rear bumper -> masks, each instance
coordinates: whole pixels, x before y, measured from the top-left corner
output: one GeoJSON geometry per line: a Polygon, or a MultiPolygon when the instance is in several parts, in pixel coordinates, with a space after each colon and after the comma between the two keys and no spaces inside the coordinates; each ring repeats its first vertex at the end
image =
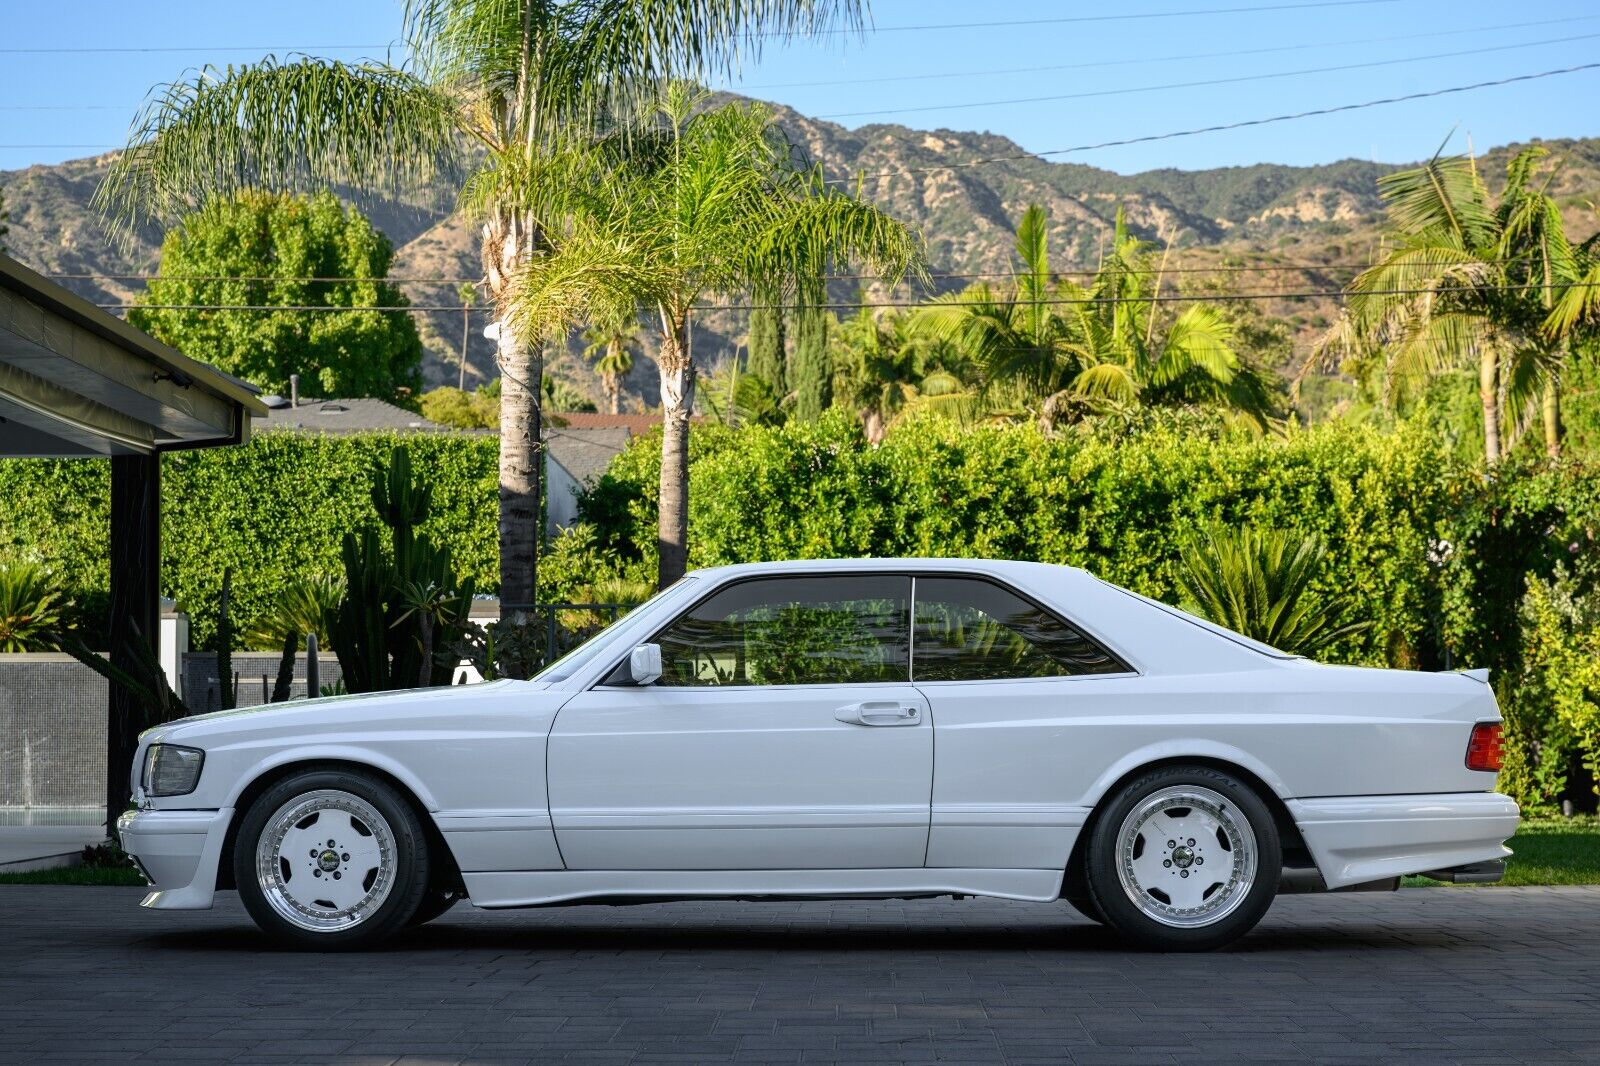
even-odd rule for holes
{"type": "Polygon", "coordinates": [[[144,898],[141,905],[157,909],[209,909],[212,905],[221,854],[233,808],[218,810],[140,810],[123,813],[116,826],[123,850],[135,858],[155,889],[144,898]]]}
{"type": "Polygon", "coordinates": [[[1330,797],[1287,801],[1287,805],[1328,888],[1333,889],[1369,881],[1500,861],[1510,854],[1503,841],[1515,833],[1520,815],[1514,800],[1496,793],[1452,793],[1428,795],[1330,797]]]}

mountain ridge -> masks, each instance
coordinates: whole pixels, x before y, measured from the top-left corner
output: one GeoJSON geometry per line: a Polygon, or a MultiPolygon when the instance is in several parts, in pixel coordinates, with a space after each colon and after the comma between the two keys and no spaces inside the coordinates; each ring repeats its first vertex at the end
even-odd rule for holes
{"type": "MultiPolygon", "coordinates": [[[[849,128],[770,103],[784,132],[835,180],[859,183],[864,196],[924,233],[932,273],[967,275],[1013,269],[1012,226],[1028,204],[1041,203],[1050,218],[1050,244],[1056,269],[1092,269],[1122,207],[1135,234],[1175,247],[1171,258],[1203,281],[1205,268],[1220,267],[1215,284],[1249,277],[1248,292],[1335,291],[1349,276],[1348,266],[1367,262],[1377,247],[1381,210],[1376,179],[1408,166],[1349,159],[1309,166],[1264,163],[1190,171],[1167,167],[1125,176],[1080,162],[1042,159],[999,134],[878,124],[849,128]]],[[[155,270],[159,257],[160,230],[146,225],[125,244],[112,243],[89,200],[114,153],[0,173],[10,215],[10,254],[48,275],[134,275],[155,270]]],[[[359,203],[397,247],[391,274],[397,277],[474,277],[480,274],[475,225],[449,210],[450,192],[440,189],[437,209],[386,201],[359,203]]],[[[1595,216],[1584,200],[1600,191],[1600,138],[1537,141],[1565,162],[1550,185],[1578,238],[1595,232],[1595,216]]],[[[430,385],[456,382],[462,319],[459,311],[417,312],[427,352],[423,374],[430,385]]],[[[1262,309],[1289,324],[1293,341],[1280,369],[1296,366],[1338,307],[1334,298],[1303,299],[1286,296],[1263,303],[1262,309]]],[[[712,363],[736,349],[743,327],[740,314],[723,311],[698,317],[696,347],[712,363]]],[[[128,304],[143,287],[132,277],[77,277],[61,282],[97,303],[128,304]]],[[[477,309],[469,343],[469,382],[492,377],[493,348],[479,333],[486,311],[477,309]]],[[[551,358],[551,373],[597,397],[597,381],[571,349],[551,358]]],[[[455,284],[403,284],[414,304],[455,304],[455,284]]],[[[1522,143],[1493,148],[1476,156],[1491,188],[1503,180],[1505,163],[1522,143]]],[[[635,404],[653,402],[654,382],[647,360],[638,360],[627,386],[635,404]]],[[[945,277],[936,284],[942,291],[960,287],[965,279],[945,277]]],[[[848,298],[854,287],[839,283],[837,297],[848,298]]]]}

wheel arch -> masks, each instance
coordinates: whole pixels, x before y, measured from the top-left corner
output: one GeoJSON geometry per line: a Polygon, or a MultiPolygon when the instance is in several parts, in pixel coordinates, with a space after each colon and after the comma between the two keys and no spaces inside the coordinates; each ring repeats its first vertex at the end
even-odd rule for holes
{"type": "Polygon", "coordinates": [[[233,856],[239,828],[249,807],[271,787],[298,773],[318,771],[354,772],[378,779],[393,789],[413,810],[424,830],[429,848],[430,859],[438,865],[434,879],[442,886],[465,892],[460,870],[427,805],[414,787],[384,766],[349,756],[308,755],[263,765],[239,790],[230,802],[235,812],[226,832],[216,875],[216,889],[236,888],[233,872],[233,856]]]}
{"type": "Polygon", "coordinates": [[[1115,768],[1098,782],[1089,803],[1090,813],[1076,838],[1067,862],[1067,880],[1071,880],[1081,870],[1089,840],[1108,799],[1116,794],[1130,781],[1144,773],[1169,766],[1197,766],[1233,775],[1254,791],[1271,812],[1280,840],[1285,868],[1315,865],[1282,795],[1259,773],[1243,761],[1216,754],[1169,754],[1147,759],[1131,766],[1115,768]]]}

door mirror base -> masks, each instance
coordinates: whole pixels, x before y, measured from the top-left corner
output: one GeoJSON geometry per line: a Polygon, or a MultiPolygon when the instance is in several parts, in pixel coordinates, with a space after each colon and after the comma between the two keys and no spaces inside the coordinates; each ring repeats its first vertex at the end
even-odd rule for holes
{"type": "Polygon", "coordinates": [[[641,644],[632,649],[627,658],[620,664],[616,673],[623,683],[638,686],[645,686],[653,683],[662,675],[662,662],[661,649],[658,644],[641,644]]]}

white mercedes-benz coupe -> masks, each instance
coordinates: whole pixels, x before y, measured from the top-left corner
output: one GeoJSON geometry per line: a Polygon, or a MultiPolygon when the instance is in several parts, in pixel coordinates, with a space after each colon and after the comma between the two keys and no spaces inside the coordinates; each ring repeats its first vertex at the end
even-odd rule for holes
{"type": "Polygon", "coordinates": [[[761,563],[697,571],[531,679],[295,702],[197,716],[146,731],[134,762],[134,807],[120,819],[121,841],[152,883],[147,908],[208,909],[218,889],[236,888],[253,920],[278,939],[313,950],[365,946],[438,916],[461,897],[483,908],[699,899],[878,898],[984,895],[1045,903],[1062,900],[1138,945],[1165,950],[1215,949],[1250,931],[1279,892],[1393,888],[1406,873],[1462,882],[1499,880],[1518,808],[1495,790],[1502,720],[1484,672],[1424,673],[1324,665],[1295,658],[1069,567],[1018,562],[918,559],[761,563]]]}

